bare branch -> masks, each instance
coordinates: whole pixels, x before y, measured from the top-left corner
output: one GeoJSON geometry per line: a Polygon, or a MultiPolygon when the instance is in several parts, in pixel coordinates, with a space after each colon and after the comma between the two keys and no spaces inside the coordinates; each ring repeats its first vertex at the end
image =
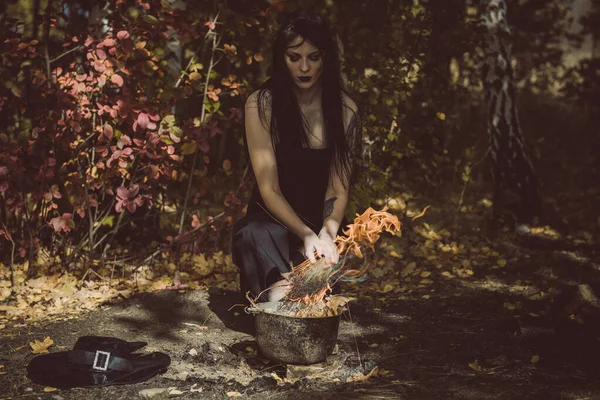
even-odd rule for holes
{"type": "Polygon", "coordinates": [[[84,47],[80,45],[65,52],[58,56],[53,59],[49,60],[49,64],[51,64],[56,61],[72,52],[79,50],[83,48],[84,47]]]}
{"type": "MultiPolygon", "coordinates": [[[[196,56],[201,48],[204,46],[204,42],[213,31],[209,29],[209,30],[206,34],[202,42],[203,43],[198,46],[188,64],[181,74],[174,87],[178,88],[187,72],[193,63],[196,59],[196,56]]],[[[217,20],[219,16],[220,12],[220,10],[219,10],[216,15],[212,22],[217,25],[217,20]]]]}

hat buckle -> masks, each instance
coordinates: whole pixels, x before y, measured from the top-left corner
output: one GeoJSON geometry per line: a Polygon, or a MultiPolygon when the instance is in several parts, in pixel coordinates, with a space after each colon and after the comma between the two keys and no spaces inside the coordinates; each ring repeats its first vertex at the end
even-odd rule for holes
{"type": "Polygon", "coordinates": [[[109,362],[112,353],[103,351],[97,350],[95,354],[95,356],[92,368],[97,371],[107,371],[109,362]],[[99,362],[104,364],[99,366],[99,362]]]}

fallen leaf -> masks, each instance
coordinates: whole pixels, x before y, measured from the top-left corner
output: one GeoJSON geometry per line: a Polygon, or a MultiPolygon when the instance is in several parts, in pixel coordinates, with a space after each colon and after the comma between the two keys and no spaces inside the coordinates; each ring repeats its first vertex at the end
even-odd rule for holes
{"type": "Polygon", "coordinates": [[[506,302],[503,304],[504,308],[505,308],[512,311],[513,310],[515,310],[516,306],[512,303],[506,302]]]}
{"type": "Polygon", "coordinates": [[[43,391],[46,392],[52,392],[57,390],[56,388],[52,387],[44,387],[43,391]]]}
{"type": "Polygon", "coordinates": [[[414,261],[405,266],[401,272],[401,276],[404,277],[405,277],[412,274],[414,271],[416,267],[416,261],[415,263],[414,261]]]}
{"type": "Polygon", "coordinates": [[[45,337],[43,341],[34,340],[34,341],[29,343],[29,344],[32,349],[32,354],[40,354],[49,353],[48,348],[52,346],[54,344],[53,340],[49,337],[45,337]]]}
{"type": "Polygon", "coordinates": [[[369,346],[370,348],[374,348],[380,346],[376,343],[370,343],[369,346]]]}
{"type": "Polygon", "coordinates": [[[497,265],[501,267],[502,267],[506,266],[507,262],[506,259],[505,259],[502,258],[497,260],[497,265]]]}
{"type": "Polygon", "coordinates": [[[394,285],[388,283],[387,282],[381,291],[383,293],[387,293],[392,291],[393,289],[394,291],[394,285]]]}
{"type": "Polygon", "coordinates": [[[468,364],[470,368],[478,372],[481,372],[482,370],[481,366],[478,364],[478,360],[473,361],[475,362],[469,362],[468,364]]]}
{"type": "Polygon", "coordinates": [[[430,296],[428,293],[427,295],[423,295],[422,298],[425,299],[429,299],[430,297],[430,296]]]}
{"type": "Polygon", "coordinates": [[[394,250],[390,252],[390,256],[397,258],[401,258],[403,257],[399,254],[394,250]]]}
{"type": "Polygon", "coordinates": [[[426,278],[430,276],[431,274],[432,273],[428,271],[424,271],[419,275],[423,278],[426,278]]]}
{"type": "Polygon", "coordinates": [[[241,393],[237,392],[228,392],[226,393],[228,397],[241,397],[242,395],[241,393]]]}
{"type": "Polygon", "coordinates": [[[533,355],[531,358],[531,363],[534,364],[538,362],[540,358],[538,355],[533,355]]]}
{"type": "Polygon", "coordinates": [[[378,374],[379,368],[380,367],[376,366],[366,375],[365,375],[361,372],[359,372],[346,380],[346,382],[357,382],[364,381],[370,378],[370,377],[377,376],[378,374]]]}
{"type": "Polygon", "coordinates": [[[195,387],[199,384],[196,383],[195,384],[194,383],[190,389],[190,392],[193,393],[198,392],[202,392],[203,390],[203,388],[201,387],[197,388],[195,387]]]}

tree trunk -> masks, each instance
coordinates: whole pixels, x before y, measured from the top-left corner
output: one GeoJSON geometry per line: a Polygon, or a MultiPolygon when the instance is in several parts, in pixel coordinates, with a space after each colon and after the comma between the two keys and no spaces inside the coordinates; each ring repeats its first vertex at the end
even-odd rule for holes
{"type": "Polygon", "coordinates": [[[534,217],[540,214],[541,202],[537,186],[537,179],[529,155],[525,148],[517,111],[516,96],[511,58],[512,39],[507,20],[505,0],[481,0],[481,22],[484,32],[485,61],[483,71],[487,129],[491,156],[491,172],[494,186],[493,205],[495,222],[503,211],[510,211],[519,223],[531,223],[534,217]],[[511,201],[503,195],[512,195],[516,201],[511,201]]]}

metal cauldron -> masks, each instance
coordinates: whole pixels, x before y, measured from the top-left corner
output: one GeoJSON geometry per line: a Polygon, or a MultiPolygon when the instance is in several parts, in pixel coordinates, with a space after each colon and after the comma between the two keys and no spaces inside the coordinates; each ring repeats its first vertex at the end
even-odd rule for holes
{"type": "Polygon", "coordinates": [[[260,353],[270,359],[281,363],[307,365],[324,362],[333,351],[336,343],[341,315],[317,318],[300,318],[278,314],[285,308],[289,309],[297,307],[296,303],[280,302],[257,303],[246,310],[255,316],[256,336],[260,353]]]}

